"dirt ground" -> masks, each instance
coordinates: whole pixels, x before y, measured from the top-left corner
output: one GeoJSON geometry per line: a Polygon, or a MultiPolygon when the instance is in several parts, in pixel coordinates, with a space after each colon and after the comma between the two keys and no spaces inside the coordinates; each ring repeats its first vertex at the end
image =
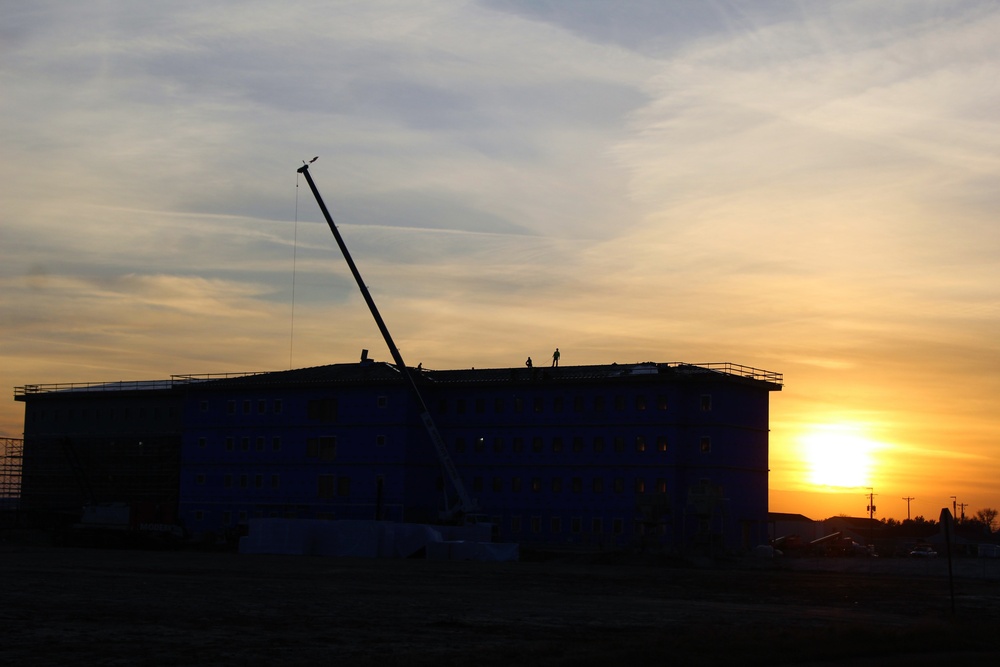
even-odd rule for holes
{"type": "Polygon", "coordinates": [[[995,660],[1000,619],[1000,575],[979,562],[965,562],[954,584],[954,613],[946,559],[930,562],[895,561],[809,562],[740,560],[698,565],[648,556],[577,556],[511,563],[442,562],[421,560],[350,560],[316,557],[77,549],[6,543],[0,545],[0,662],[12,665],[309,665],[340,663],[355,665],[607,665],[612,664],[929,666],[955,660],[995,660]]]}

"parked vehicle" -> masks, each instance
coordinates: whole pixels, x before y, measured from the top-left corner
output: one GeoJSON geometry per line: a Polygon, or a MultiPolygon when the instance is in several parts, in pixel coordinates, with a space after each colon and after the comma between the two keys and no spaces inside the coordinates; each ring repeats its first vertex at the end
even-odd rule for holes
{"type": "Polygon", "coordinates": [[[937,557],[938,553],[934,550],[932,546],[924,544],[926,545],[916,545],[909,553],[910,557],[920,558],[937,557]]]}

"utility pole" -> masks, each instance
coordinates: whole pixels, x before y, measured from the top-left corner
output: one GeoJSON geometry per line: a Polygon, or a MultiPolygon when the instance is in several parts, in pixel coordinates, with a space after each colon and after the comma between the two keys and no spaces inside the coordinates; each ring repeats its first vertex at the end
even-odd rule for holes
{"type": "Polygon", "coordinates": [[[958,503],[957,506],[960,511],[960,523],[964,523],[965,519],[964,509],[971,504],[968,503],[958,503]]]}
{"type": "Polygon", "coordinates": [[[902,498],[907,504],[907,521],[909,521],[911,517],[910,516],[910,502],[916,498],[912,497],[904,497],[902,498]]]}
{"type": "MultiPolygon", "coordinates": [[[[874,520],[873,516],[876,510],[876,507],[874,503],[874,495],[872,487],[868,487],[869,492],[868,497],[868,508],[870,522],[869,523],[869,549],[874,550],[874,520]]],[[[874,551],[870,552],[874,554],[874,551]]]]}
{"type": "Polygon", "coordinates": [[[950,496],[953,502],[952,518],[953,516],[954,518],[957,514],[957,497],[955,496],[950,496]]]}

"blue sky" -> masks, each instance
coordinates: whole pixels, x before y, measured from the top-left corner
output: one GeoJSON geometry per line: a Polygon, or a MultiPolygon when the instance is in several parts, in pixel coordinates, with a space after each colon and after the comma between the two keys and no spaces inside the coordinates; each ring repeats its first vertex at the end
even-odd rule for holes
{"type": "MultiPolygon", "coordinates": [[[[998,211],[1000,75],[1000,9],[992,2],[296,2],[42,3],[0,4],[0,282],[0,378],[10,387],[29,383],[161,378],[176,373],[264,370],[356,360],[362,347],[389,358],[297,167],[319,154],[311,170],[406,359],[433,368],[509,366],[562,349],[562,364],[648,361],[731,361],[785,373],[786,389],[772,396],[772,508],[829,515],[864,507],[865,489],[809,484],[808,434],[848,428],[872,444],[870,485],[888,498],[912,496],[914,513],[935,516],[953,494],[978,507],[997,506],[1000,289],[998,211]]],[[[10,400],[0,411],[3,434],[20,434],[23,406],[10,400]]],[[[905,516],[905,502],[892,502],[885,515],[905,516]]]]}

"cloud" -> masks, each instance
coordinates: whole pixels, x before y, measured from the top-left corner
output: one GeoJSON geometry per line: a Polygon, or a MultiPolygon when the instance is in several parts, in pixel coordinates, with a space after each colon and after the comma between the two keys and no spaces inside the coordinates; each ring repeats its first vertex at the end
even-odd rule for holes
{"type": "MultiPolygon", "coordinates": [[[[379,338],[311,195],[295,171],[303,159],[321,155],[311,171],[406,357],[432,368],[520,364],[528,353],[544,359],[559,344],[567,364],[646,360],[735,361],[785,372],[788,387],[773,398],[772,453],[785,469],[795,429],[831,411],[889,425],[902,441],[933,451],[927,440],[964,442],[971,457],[988,450],[997,427],[988,398],[996,395],[997,251],[997,59],[994,46],[1000,15],[990,3],[707,3],[681,8],[658,2],[546,3],[495,0],[457,3],[175,3],[168,7],[120,2],[93,5],[38,2],[8,10],[0,30],[0,127],[6,139],[0,166],[2,380],[15,384],[270,368],[354,359],[362,346],[378,356],[379,338]]],[[[0,426],[19,431],[19,404],[0,411],[0,426]]],[[[792,476],[775,476],[778,489],[794,484],[792,476]]]]}

